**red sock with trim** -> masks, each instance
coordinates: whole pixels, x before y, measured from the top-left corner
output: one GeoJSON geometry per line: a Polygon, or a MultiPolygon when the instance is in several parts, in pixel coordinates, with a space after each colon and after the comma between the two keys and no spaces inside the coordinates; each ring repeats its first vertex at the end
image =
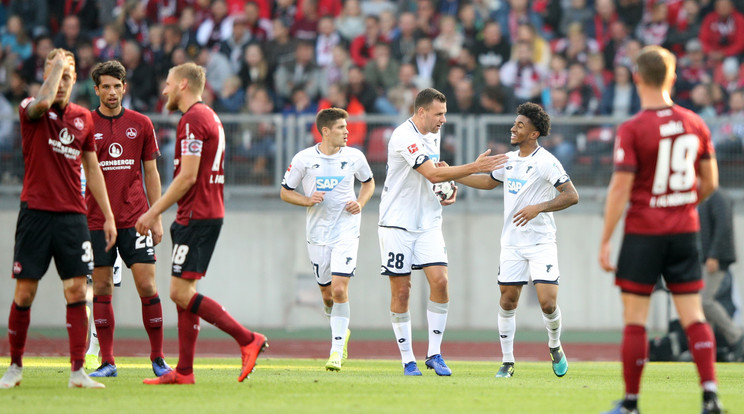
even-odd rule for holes
{"type": "Polygon", "coordinates": [[[178,316],[178,326],[179,356],[178,363],[176,368],[177,372],[183,375],[188,375],[193,373],[193,366],[196,344],[200,328],[200,320],[199,316],[177,306],[178,316]]]}
{"type": "Polygon", "coordinates": [[[686,333],[690,351],[699,373],[701,385],[707,382],[716,382],[715,370],[716,350],[716,344],[715,337],[708,323],[702,322],[697,322],[687,326],[686,333]]]}
{"type": "Polygon", "coordinates": [[[639,394],[641,376],[648,357],[648,344],[645,326],[635,325],[626,325],[624,329],[621,349],[621,353],[623,365],[623,375],[626,387],[626,394],[639,394]]]}
{"type": "Polygon", "coordinates": [[[30,324],[30,307],[23,307],[16,305],[14,301],[11,305],[8,326],[8,333],[10,350],[11,364],[15,364],[20,367],[22,366],[22,358],[25,351],[25,347],[28,329],[30,324]]]}
{"type": "Polygon", "coordinates": [[[189,311],[198,315],[206,321],[232,336],[237,341],[240,346],[246,345],[252,341],[254,337],[253,333],[244,327],[239,323],[217,302],[206,296],[199,294],[195,294],[191,299],[188,306],[189,311]]]}
{"type": "Polygon", "coordinates": [[[111,303],[112,299],[112,295],[94,295],[93,302],[93,316],[100,347],[102,362],[106,362],[115,366],[114,351],[114,338],[115,322],[113,308],[111,303]]]}
{"type": "Polygon", "coordinates": [[[150,360],[160,357],[164,357],[163,350],[163,331],[162,327],[163,319],[161,302],[158,293],[149,297],[141,297],[142,309],[142,315],[143,323],[148,335],[151,347],[150,360]]]}
{"type": "Polygon", "coordinates": [[[88,317],[84,301],[68,304],[66,311],[66,318],[69,341],[71,364],[71,370],[76,371],[82,368],[84,364],[84,359],[86,347],[88,328],[88,317]]]}

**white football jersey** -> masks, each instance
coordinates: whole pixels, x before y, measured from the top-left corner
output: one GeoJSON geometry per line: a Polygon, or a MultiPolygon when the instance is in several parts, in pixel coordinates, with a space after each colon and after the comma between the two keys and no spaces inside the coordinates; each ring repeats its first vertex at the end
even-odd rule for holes
{"type": "Polygon", "coordinates": [[[539,147],[527,157],[520,157],[517,151],[507,152],[508,162],[501,168],[491,172],[491,177],[501,182],[504,188],[504,223],[501,240],[501,246],[516,247],[527,246],[544,243],[555,242],[556,227],[552,212],[539,214],[525,225],[517,227],[513,222],[514,215],[524,207],[552,200],[558,193],[556,187],[571,180],[560,163],[554,156],[542,147],[539,147]]]}
{"type": "Polygon", "coordinates": [[[409,119],[394,130],[388,144],[387,174],[381,196],[379,225],[385,227],[392,227],[399,228],[409,231],[424,231],[442,226],[442,207],[438,198],[433,192],[432,183],[415,170],[428,160],[438,163],[440,156],[440,133],[422,135],[412,121],[409,119]]]}
{"type": "Polygon", "coordinates": [[[305,195],[309,197],[318,190],[325,193],[323,202],[307,208],[306,234],[308,243],[324,245],[334,243],[340,240],[359,237],[361,214],[353,215],[345,210],[348,201],[357,199],[354,189],[354,178],[362,182],[367,182],[372,179],[372,172],[366,159],[362,152],[352,147],[342,147],[336,154],[326,155],[321,152],[318,144],[296,154],[284,176],[282,186],[292,191],[301,184],[305,195]]]}

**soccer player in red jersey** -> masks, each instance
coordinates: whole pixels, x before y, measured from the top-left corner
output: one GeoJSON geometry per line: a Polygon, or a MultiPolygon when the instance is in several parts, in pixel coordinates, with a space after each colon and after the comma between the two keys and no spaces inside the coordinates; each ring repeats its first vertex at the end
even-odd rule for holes
{"type": "Polygon", "coordinates": [[[615,170],[608,189],[599,257],[600,266],[606,271],[615,271],[624,309],[624,329],[621,349],[626,396],[610,413],[638,413],[638,399],[643,368],[648,357],[648,344],[645,327],[651,295],[660,275],[664,278],[672,297],[698,370],[703,391],[703,413],[720,413],[722,409],[718,397],[714,365],[716,354],[715,338],[704,316],[699,291],[704,287],[697,243],[699,220],[696,206],[718,187],[718,169],[709,129],[698,115],[674,104],[669,95],[675,81],[676,58],[667,50],[657,46],[648,46],[643,49],[637,58],[634,78],[641,101],[642,111],[618,127],[614,155],[615,170]],[[610,238],[628,203],[630,203],[625,220],[625,233],[616,268],[610,261],[611,249],[610,238]]]}
{"type": "MultiPolygon", "coordinates": [[[[118,234],[116,246],[124,262],[131,270],[142,305],[142,319],[150,341],[150,357],[155,375],[160,376],[171,370],[164,360],[163,350],[162,309],[155,281],[155,246],[162,240],[163,228],[159,217],[151,231],[142,235],[133,228],[137,218],[161,197],[160,177],[157,170],[156,161],[160,155],[152,122],[147,116],[122,107],[122,100],[126,90],[126,70],[121,63],[112,60],[95,65],[91,73],[100,102],[99,107],[92,112],[99,163],[103,172],[111,204],[115,215],[118,234]],[[147,196],[142,184],[142,170],[147,191],[147,196]]],[[[91,196],[87,193],[88,221],[94,253],[93,288],[93,314],[102,356],[102,365],[89,375],[93,377],[116,377],[117,373],[113,350],[115,320],[111,302],[114,288],[113,269],[116,259],[116,250],[106,251],[102,228],[104,220],[100,209],[91,196]]]]}
{"type": "Polygon", "coordinates": [[[158,378],[144,380],[144,384],[194,384],[193,362],[200,318],[216,326],[233,337],[240,346],[242,357],[242,369],[237,381],[241,382],[253,371],[258,355],[268,344],[264,335],[246,329],[239,323],[216,301],[197,292],[196,284],[206,273],[224,218],[224,203],[223,199],[225,138],[223,126],[215,112],[201,101],[205,80],[205,69],[193,63],[187,63],[170,68],[163,93],[167,98],[166,108],[170,110],[180,110],[183,114],[177,128],[174,179],[163,196],[144,214],[137,220],[135,228],[141,235],[158,226],[160,214],[175,203],[178,203],[177,217],[170,230],[173,244],[170,296],[177,306],[178,316],[179,360],[176,369],[158,378]]]}
{"type": "Polygon", "coordinates": [[[89,110],[70,102],[70,95],[76,79],[75,63],[73,53],[62,49],[53,49],[45,62],[44,81],[36,97],[25,98],[19,107],[23,151],[25,170],[20,210],[16,229],[13,271],[16,287],[9,317],[8,333],[10,346],[11,365],[0,381],[0,389],[16,387],[22,381],[22,361],[30,319],[30,309],[40,281],[53,257],[62,282],[67,309],[66,315],[71,361],[69,387],[104,388],[104,385],[90,379],[83,369],[88,321],[85,304],[86,277],[93,269],[93,254],[86,217],[86,204],[81,192],[81,161],[85,170],[88,188],[100,206],[103,217],[102,227],[106,250],[110,250],[116,240],[117,232],[102,173],[98,165],[93,134],[93,122],[89,110]]]}

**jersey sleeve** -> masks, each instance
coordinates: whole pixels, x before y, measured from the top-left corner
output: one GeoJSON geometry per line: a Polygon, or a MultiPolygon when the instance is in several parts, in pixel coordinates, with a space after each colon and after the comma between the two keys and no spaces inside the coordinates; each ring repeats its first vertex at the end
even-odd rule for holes
{"type": "Polygon", "coordinates": [[[367,182],[371,180],[373,176],[371,169],[365,156],[360,152],[357,160],[355,163],[355,177],[361,182],[367,182]]]}
{"type": "Polygon", "coordinates": [[[86,111],[84,117],[85,115],[85,122],[88,127],[85,130],[85,137],[83,138],[83,142],[82,151],[96,151],[96,145],[94,135],[94,127],[93,129],[94,122],[90,111],[86,111]]]}
{"type": "Polygon", "coordinates": [[[294,156],[292,160],[284,175],[281,185],[285,188],[289,190],[294,190],[301,184],[303,176],[304,167],[304,163],[301,158],[299,154],[294,156]]]}
{"type": "Polygon", "coordinates": [[[705,122],[704,123],[701,118],[700,126],[699,124],[700,132],[700,137],[701,143],[700,148],[699,159],[708,159],[713,158],[715,153],[714,144],[712,143],[711,134],[710,130],[705,122]]]}
{"type": "Polygon", "coordinates": [[[159,158],[161,154],[158,145],[155,132],[154,127],[151,120],[147,117],[145,118],[144,133],[144,143],[143,147],[142,160],[145,161],[155,160],[159,158]]]}
{"type": "Polygon", "coordinates": [[[178,135],[182,140],[180,141],[181,147],[181,156],[201,156],[205,141],[209,135],[205,133],[203,124],[200,128],[200,123],[198,118],[187,113],[183,115],[181,124],[182,128],[179,128],[178,135]]]}
{"type": "Polygon", "coordinates": [[[504,168],[500,168],[496,170],[494,170],[490,173],[490,177],[494,180],[501,182],[505,181],[504,180],[504,168]]]}
{"type": "Polygon", "coordinates": [[[402,156],[405,161],[414,169],[416,169],[425,163],[430,157],[424,152],[424,146],[422,141],[418,137],[410,136],[400,135],[395,139],[391,139],[391,144],[394,151],[402,156]]]}
{"type": "Polygon", "coordinates": [[[615,140],[613,160],[614,164],[614,168],[616,171],[637,172],[638,161],[634,143],[634,133],[627,123],[623,123],[618,129],[615,140]]]}
{"type": "Polygon", "coordinates": [[[571,180],[560,162],[551,153],[550,157],[546,158],[546,162],[540,164],[539,169],[541,176],[555,187],[557,187],[571,180]]]}

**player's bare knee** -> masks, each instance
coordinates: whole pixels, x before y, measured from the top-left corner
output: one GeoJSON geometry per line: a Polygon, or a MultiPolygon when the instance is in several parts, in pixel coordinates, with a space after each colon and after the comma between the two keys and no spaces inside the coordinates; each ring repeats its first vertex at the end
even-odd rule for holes
{"type": "Polygon", "coordinates": [[[112,295],[113,291],[114,285],[112,280],[95,280],[94,278],[93,285],[93,289],[94,295],[112,295]]]}
{"type": "Polygon", "coordinates": [[[137,288],[139,296],[144,297],[149,297],[154,296],[157,292],[156,284],[154,280],[145,280],[147,281],[142,281],[137,284],[137,288]]]}
{"type": "Polygon", "coordinates": [[[557,307],[556,301],[552,301],[545,303],[541,303],[541,308],[543,313],[548,315],[554,313],[557,307]]]}

